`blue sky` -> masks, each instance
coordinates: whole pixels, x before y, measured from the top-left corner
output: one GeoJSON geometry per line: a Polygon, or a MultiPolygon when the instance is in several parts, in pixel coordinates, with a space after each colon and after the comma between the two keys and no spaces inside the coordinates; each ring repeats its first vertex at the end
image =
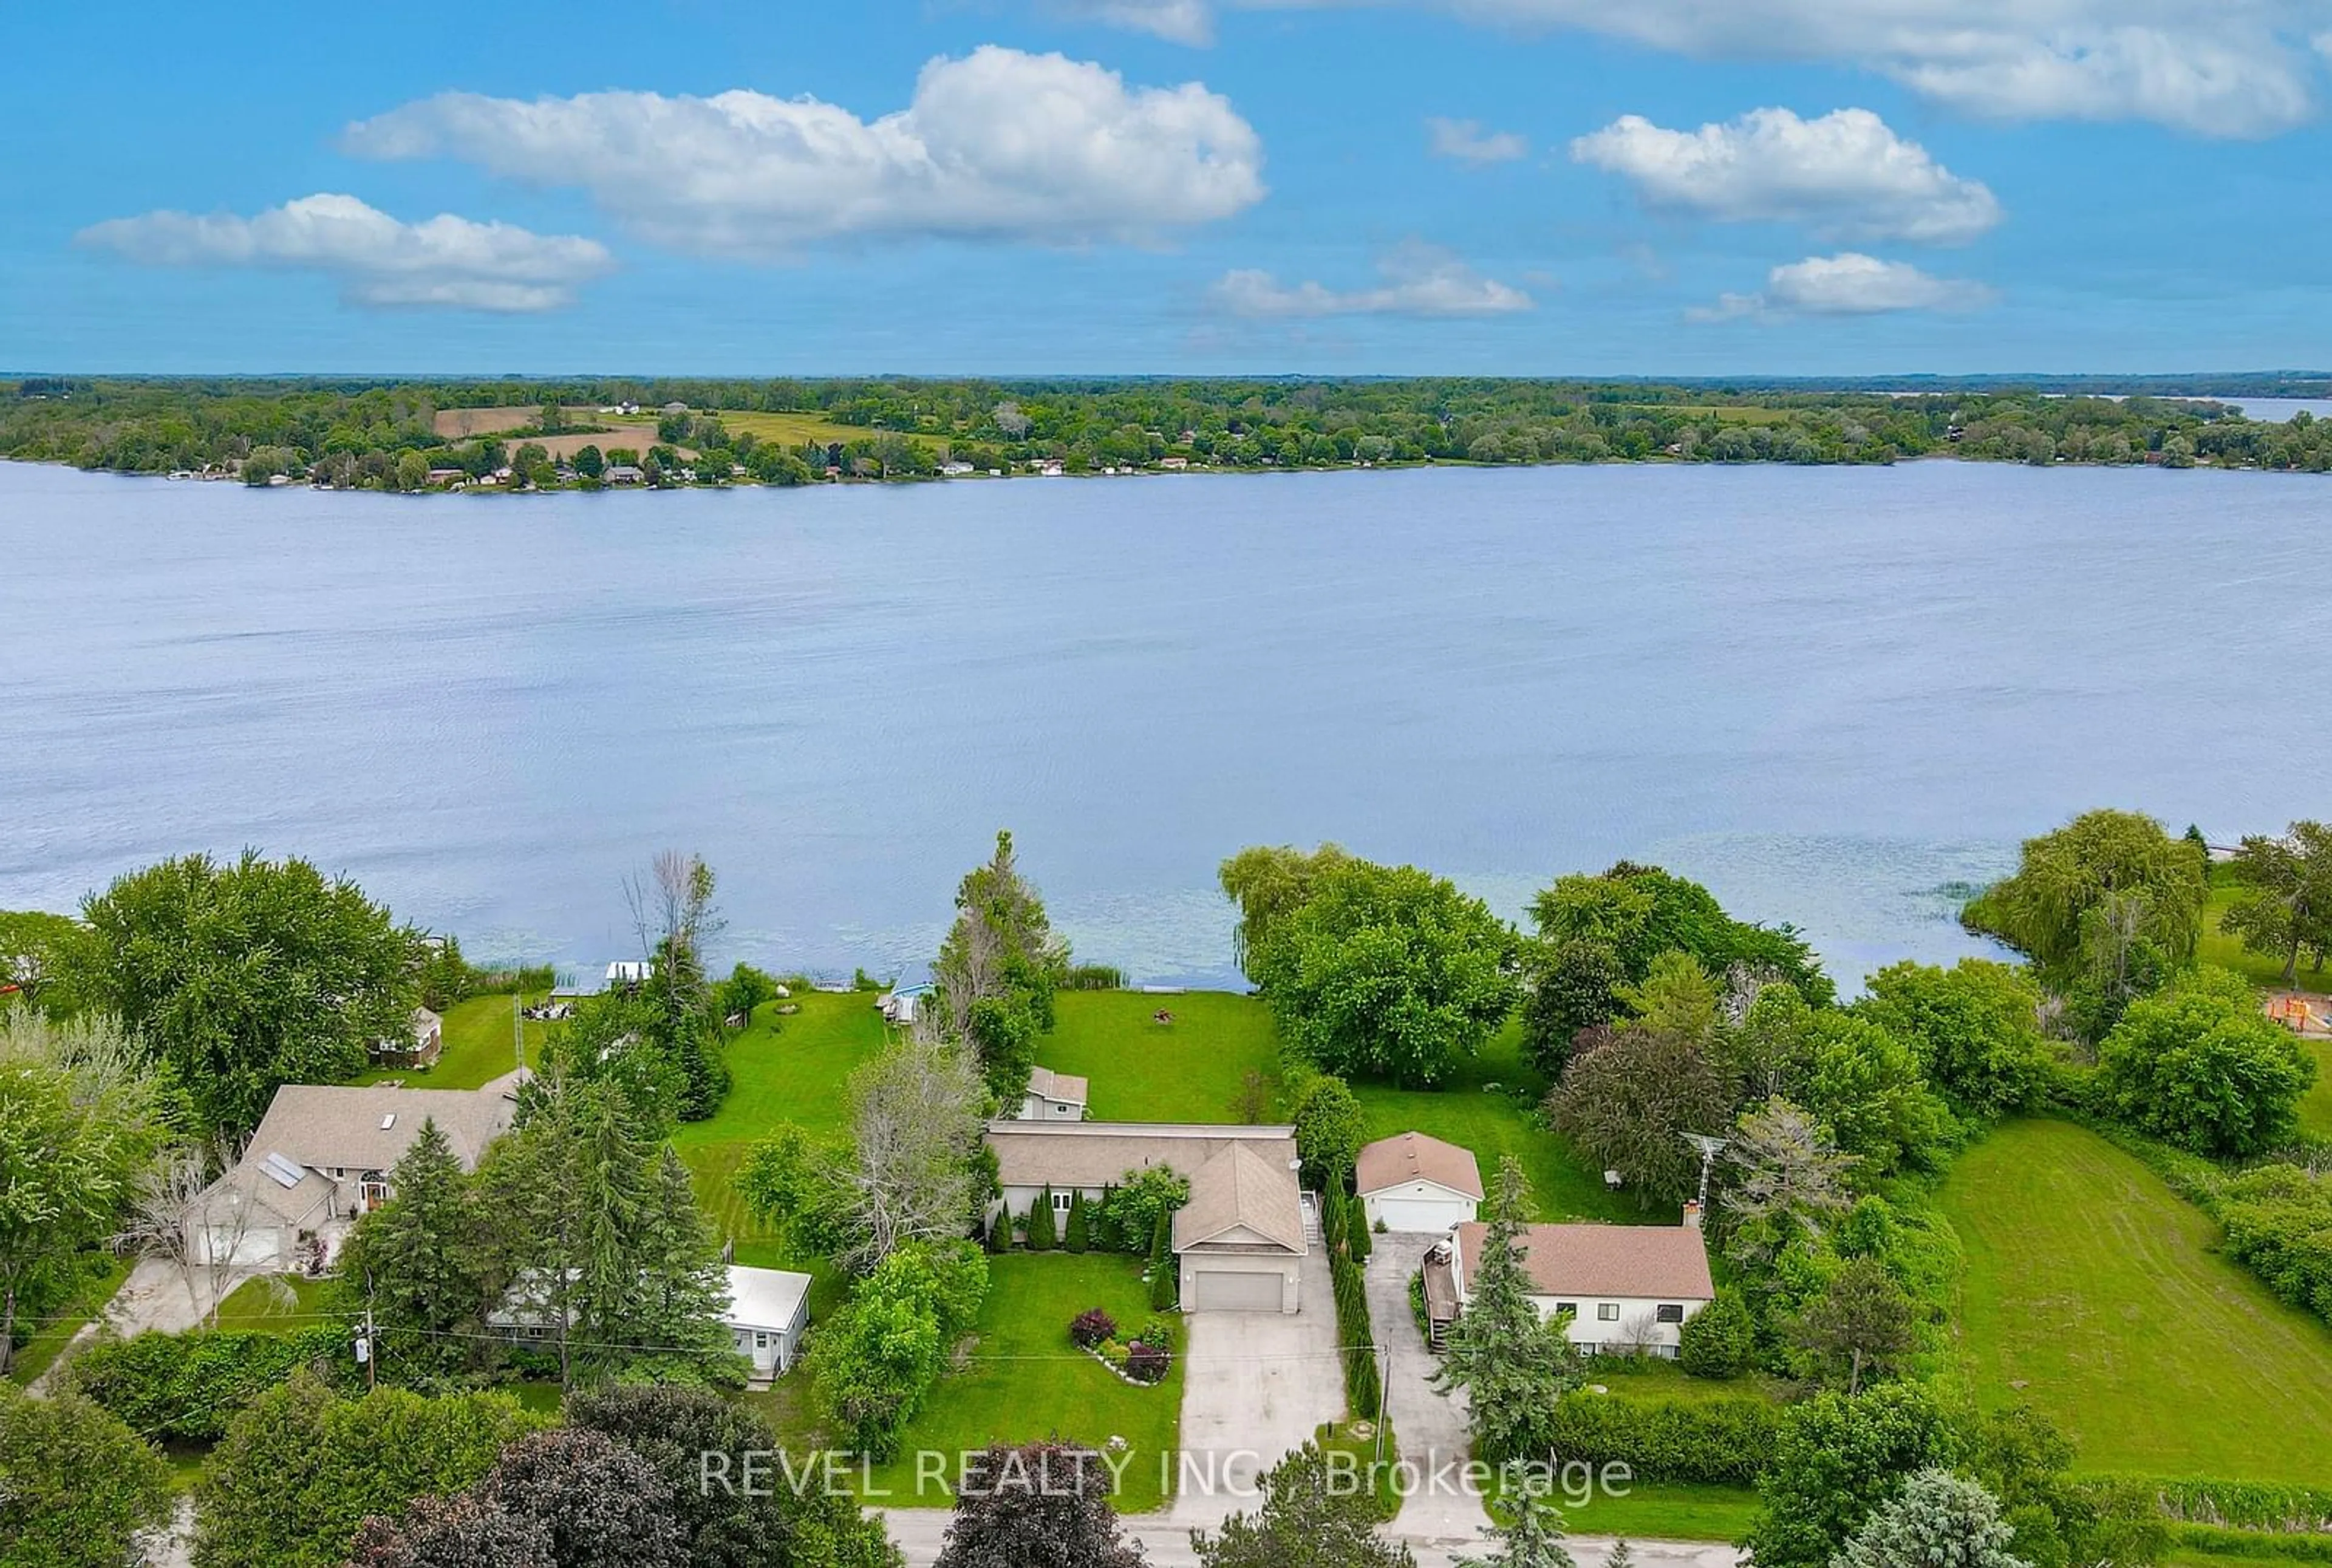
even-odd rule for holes
{"type": "Polygon", "coordinates": [[[392,10],[277,5],[22,7],[0,72],[10,112],[8,222],[0,225],[0,367],[24,370],[454,372],[1809,374],[2288,368],[2332,365],[2326,116],[2332,0],[981,0],[813,6],[678,0],[505,9],[414,2],[392,10]]]}

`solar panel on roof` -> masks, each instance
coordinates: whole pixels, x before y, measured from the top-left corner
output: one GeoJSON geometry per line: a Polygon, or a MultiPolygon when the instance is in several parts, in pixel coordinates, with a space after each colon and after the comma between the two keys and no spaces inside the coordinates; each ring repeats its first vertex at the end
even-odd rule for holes
{"type": "Polygon", "coordinates": [[[305,1170],[279,1152],[270,1152],[262,1162],[262,1169],[280,1185],[287,1190],[296,1187],[304,1177],[305,1170]]]}

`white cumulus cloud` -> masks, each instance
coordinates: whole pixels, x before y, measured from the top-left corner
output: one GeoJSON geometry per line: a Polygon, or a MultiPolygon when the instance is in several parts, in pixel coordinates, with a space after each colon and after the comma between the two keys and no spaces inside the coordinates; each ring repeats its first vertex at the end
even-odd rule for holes
{"type": "Polygon", "coordinates": [[[669,249],[750,258],[779,255],[806,244],[842,238],[938,236],[1064,244],[1153,241],[1176,230],[1231,216],[1263,196],[1261,139],[1225,99],[1199,85],[1129,88],[1118,74],[1094,64],[986,45],[961,59],[936,58],[922,69],[910,106],[871,121],[814,98],[780,99],[741,89],[705,98],[622,91],[523,100],[446,92],[349,126],[343,142],[354,153],[387,159],[451,158],[536,185],[580,187],[625,226],[669,249]]]}
{"type": "Polygon", "coordinates": [[[1751,294],[1725,294],[1715,306],[1688,312],[1696,320],[1721,320],[1749,316],[1855,316],[1919,311],[1968,311],[1991,303],[1991,290],[1972,281],[1938,278],[1910,264],[1849,252],[1777,266],[1769,272],[1763,291],[1751,294]]]}
{"type": "Polygon", "coordinates": [[[1313,280],[1287,285],[1266,270],[1244,269],[1228,272],[1210,287],[1209,297],[1217,306],[1235,315],[1257,319],[1287,319],[1352,315],[1398,315],[1443,318],[1503,314],[1533,309],[1534,302],[1524,291],[1486,276],[1454,253],[1436,246],[1413,242],[1392,250],[1377,263],[1382,282],[1374,287],[1338,292],[1313,280]]]}
{"type": "Polygon", "coordinates": [[[1528,156],[1528,141],[1519,133],[1502,131],[1485,132],[1477,120],[1431,117],[1426,120],[1430,151],[1436,156],[1478,165],[1516,160],[1528,156]]]}
{"type": "MultiPolygon", "coordinates": [[[[1964,113],[2003,119],[2146,120],[2210,136],[2254,137],[2286,131],[2315,114],[2314,41],[2332,28],[2332,0],[1407,0],[1408,4],[1478,23],[1524,30],[1578,30],[1700,58],[1813,61],[1870,69],[1964,113]]],[[[1085,8],[1175,37],[1157,18],[1178,14],[1179,35],[1200,43],[1211,34],[1209,19],[1186,14],[1209,0],[1109,0],[1085,8]]],[[[1381,4],[1385,0],[1219,0],[1240,8],[1381,4]]]]}
{"type": "Polygon", "coordinates": [[[250,217],[163,211],[101,222],[81,232],[78,241],[148,264],[171,266],[252,266],[311,270],[335,277],[350,302],[384,307],[439,307],[506,312],[540,311],[572,303],[578,285],[609,272],[615,262],[604,245],[585,237],[539,234],[521,227],[442,215],[419,223],[405,223],[349,195],[311,195],[250,217]]]}
{"type": "Polygon", "coordinates": [[[1901,139],[1873,111],[1846,108],[1807,120],[1785,108],[1763,108],[1725,124],[1705,124],[1696,130],[1668,129],[1631,114],[1571,143],[1572,158],[1628,177],[1648,206],[1721,221],[1788,221],[1806,224],[1825,239],[1841,240],[1892,239],[1939,244],[1964,243],[1998,224],[2002,209],[1986,185],[1953,174],[1916,144],[1901,139]]]}

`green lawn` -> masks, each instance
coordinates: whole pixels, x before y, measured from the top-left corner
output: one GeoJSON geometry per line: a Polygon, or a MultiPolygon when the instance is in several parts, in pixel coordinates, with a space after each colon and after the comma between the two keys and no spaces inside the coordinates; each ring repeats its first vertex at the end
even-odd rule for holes
{"type": "Polygon", "coordinates": [[[1266,1007],[1251,996],[1228,992],[1152,994],[1126,991],[1075,991],[1057,996],[1056,1029],[1038,1043],[1037,1061],[1047,1068],[1088,1077],[1091,1115],[1097,1120],[1207,1123],[1236,1120],[1246,1076],[1254,1071],[1272,1084],[1276,1073],[1276,1036],[1266,1007]],[[1172,1014],[1171,1025],[1153,1021],[1161,1010],[1172,1014]]]}
{"type": "Polygon", "coordinates": [[[1758,1511],[1757,1495],[1751,1488],[1706,1484],[1633,1482],[1624,1496],[1607,1494],[1599,1487],[1590,1501],[1576,1506],[1561,1498],[1566,1531],[1575,1535],[1622,1535],[1633,1538],[1736,1542],[1747,1532],[1758,1511]]]}
{"type": "Polygon", "coordinates": [[[1150,1315],[1139,1260],[1119,1255],[1007,1254],[990,1258],[991,1286],[977,1327],[978,1341],[964,1369],[944,1377],[903,1435],[901,1459],[873,1470],[864,1501],[883,1506],[947,1506],[952,1496],[935,1482],[917,1489],[915,1454],[922,1449],[952,1456],[998,1441],[1018,1443],[1056,1436],[1099,1449],[1113,1437],[1123,1437],[1133,1456],[1116,1505],[1122,1512],[1145,1512],[1162,1502],[1161,1460],[1175,1448],[1182,1382],[1180,1358],[1165,1381],[1151,1388],[1132,1385],[1073,1346],[1066,1336],[1071,1319],[1088,1307],[1103,1306],[1124,1327],[1137,1325],[1150,1315]]]}
{"type": "Polygon", "coordinates": [[[887,1031],[868,992],[835,993],[798,990],[789,1002],[769,1003],[757,1009],[750,1027],[731,1040],[725,1049],[733,1085],[714,1118],[680,1125],[672,1139],[696,1178],[700,1198],[722,1234],[738,1241],[740,1262],[773,1262],[747,1253],[770,1242],[769,1233],[748,1213],[733,1188],[733,1176],[754,1143],[788,1122],[820,1134],[842,1131],[847,1125],[846,1081],[852,1071],[884,1048],[887,1031]],[[799,1012],[781,1016],[778,1008],[798,1004],[799,1012]]]}
{"type": "Polygon", "coordinates": [[[1541,1220],[1600,1219],[1640,1223],[1669,1222],[1680,1217],[1670,1212],[1646,1213],[1630,1198],[1607,1190],[1600,1172],[1578,1162],[1563,1140],[1546,1127],[1537,1113],[1545,1081],[1522,1063],[1519,1023],[1510,1021],[1474,1061],[1464,1065],[1443,1089],[1410,1092],[1367,1083],[1354,1085],[1374,1139],[1414,1129],[1473,1151],[1486,1183],[1493,1180],[1503,1154],[1517,1155],[1531,1183],[1534,1209],[1541,1220]]]}
{"type": "MultiPolygon", "coordinates": [[[[514,1068],[512,1035],[513,999],[508,995],[478,996],[456,1004],[443,1015],[443,1048],[439,1061],[425,1073],[401,1068],[375,1068],[355,1081],[363,1085],[395,1078],[415,1087],[443,1089],[474,1089],[514,1068]]],[[[524,1042],[530,1066],[538,1059],[548,1025],[540,1021],[523,1020],[524,1042]]],[[[544,999],[528,996],[522,1001],[530,1006],[544,999]]]]}
{"type": "Polygon", "coordinates": [[[130,1260],[106,1255],[70,1298],[45,1315],[46,1320],[11,1357],[8,1380],[20,1385],[28,1385],[46,1371],[77,1333],[102,1311],[129,1273],[130,1260]]]}
{"type": "Polygon", "coordinates": [[[344,1314],[326,1310],[325,1294],[335,1282],[287,1274],[248,1279],[221,1302],[217,1314],[217,1327],[222,1330],[284,1330],[347,1320],[344,1314]]]}
{"type": "Polygon", "coordinates": [[[2081,1468],[2096,1471],[2332,1485],[2332,1329],[2275,1299],[2258,1280],[2216,1254],[2218,1227],[2129,1156],[2090,1133],[2065,1123],[2039,1120],[2007,1123],[1961,1158],[1940,1198],[1964,1246],[1966,1264],[1958,1325],[1979,1398],[1991,1406],[2027,1401],[2059,1421],[2077,1446],[2081,1468]]]}
{"type": "MultiPolygon", "coordinates": [[[[1163,995],[1112,991],[1065,993],[1057,999],[1057,1028],[1039,1045],[1038,1059],[1044,1066],[1088,1077],[1092,1114],[1102,1120],[1219,1121],[1235,1117],[1247,1072],[1276,1077],[1277,1037],[1267,1007],[1252,995],[1204,991],[1163,995]],[[1152,1021],[1161,1009],[1174,1015],[1171,1026],[1152,1021]]],[[[1355,1085],[1374,1138],[1415,1129],[1474,1150],[1487,1181],[1505,1152],[1519,1155],[1533,1183],[1535,1208],[1543,1219],[1645,1219],[1631,1201],[1606,1191],[1599,1172],[1583,1168],[1536,1116],[1545,1083],[1521,1063],[1519,1025],[1510,1023],[1444,1090],[1405,1091],[1381,1085],[1355,1085]]]]}

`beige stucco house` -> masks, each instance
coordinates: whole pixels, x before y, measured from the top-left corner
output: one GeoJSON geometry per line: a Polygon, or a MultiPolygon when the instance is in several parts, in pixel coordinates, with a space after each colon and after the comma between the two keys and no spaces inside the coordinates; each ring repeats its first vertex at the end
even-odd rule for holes
{"type": "MultiPolygon", "coordinates": [[[[1696,1225],[1655,1226],[1570,1223],[1524,1226],[1516,1241],[1534,1301],[1544,1316],[1572,1314],[1567,1335],[1582,1352],[1676,1356],[1683,1324],[1710,1304],[1714,1292],[1703,1234],[1696,1225]]],[[[1457,1226],[1446,1248],[1429,1257],[1426,1279],[1429,1317],[1442,1327],[1451,1308],[1461,1314],[1483,1254],[1488,1228],[1479,1222],[1457,1226]]]]}

